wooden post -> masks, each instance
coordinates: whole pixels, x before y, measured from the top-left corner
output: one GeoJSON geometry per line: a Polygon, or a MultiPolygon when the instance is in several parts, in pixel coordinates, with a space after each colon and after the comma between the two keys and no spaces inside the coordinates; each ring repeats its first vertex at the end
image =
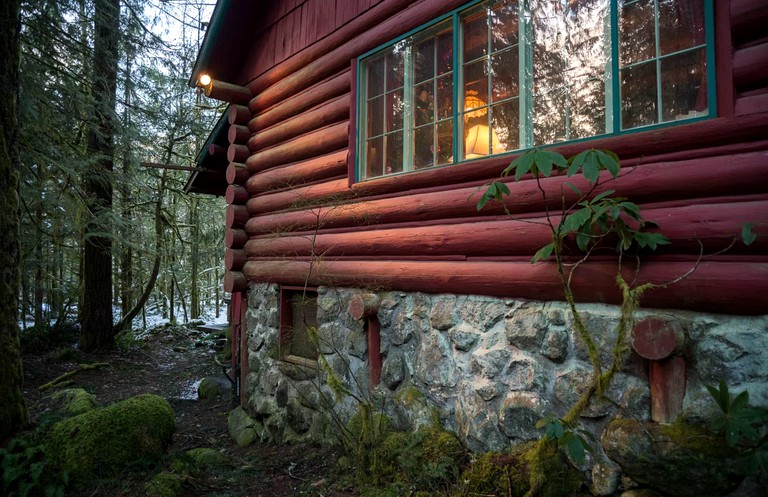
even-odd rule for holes
{"type": "Polygon", "coordinates": [[[666,321],[652,316],[637,323],[634,330],[633,341],[633,348],[640,356],[650,361],[649,370],[649,377],[651,393],[651,420],[662,423],[671,423],[676,419],[682,410],[682,405],[685,392],[686,370],[684,357],[677,354],[684,343],[684,333],[679,324],[675,322],[666,321]]]}
{"type": "Polygon", "coordinates": [[[382,362],[380,348],[380,324],[377,315],[381,300],[378,295],[367,293],[360,293],[352,297],[348,305],[348,313],[355,319],[366,319],[365,327],[367,331],[369,370],[371,387],[377,386],[380,380],[382,362]]]}

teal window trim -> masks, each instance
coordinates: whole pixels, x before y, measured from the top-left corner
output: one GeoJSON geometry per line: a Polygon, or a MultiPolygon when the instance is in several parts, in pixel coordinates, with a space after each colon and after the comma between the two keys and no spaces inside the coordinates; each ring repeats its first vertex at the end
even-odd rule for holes
{"type": "MultiPolygon", "coordinates": [[[[658,0],[654,0],[654,29],[657,100],[657,123],[622,129],[621,69],[648,62],[647,60],[621,66],[619,48],[619,10],[620,0],[608,0],[608,14],[605,22],[611,24],[603,31],[608,38],[605,49],[611,53],[607,64],[610,68],[605,75],[605,132],[592,136],[543,145],[547,147],[575,143],[692,123],[717,117],[717,107],[714,0],[704,0],[705,35],[704,44],[667,54],[660,54],[659,41],[659,19],[658,0]],[[706,53],[707,113],[700,116],[677,120],[663,121],[661,77],[661,63],[665,58],[701,49],[706,53]]],[[[366,142],[363,132],[366,125],[366,110],[367,80],[364,76],[365,60],[392,47],[396,44],[415,35],[421,34],[444,21],[451,19],[453,47],[453,110],[451,119],[453,123],[452,145],[454,158],[452,163],[433,167],[445,167],[481,159],[464,159],[464,140],[460,138],[464,135],[463,112],[464,108],[463,85],[463,42],[462,15],[487,0],[473,0],[359,56],[356,65],[357,104],[356,109],[354,182],[413,171],[412,141],[414,129],[412,112],[409,118],[411,122],[405,122],[403,132],[403,171],[370,178],[363,177],[366,142]]],[[[533,146],[533,92],[528,90],[532,87],[533,40],[531,20],[529,0],[518,0],[519,18],[519,99],[520,113],[519,140],[520,148],[491,156],[519,153],[533,146]]],[[[412,71],[405,70],[404,100],[412,99],[412,91],[405,91],[413,88],[412,71]]],[[[487,106],[490,120],[491,105],[490,101],[487,106]]],[[[630,0],[624,3],[631,3],[638,0],[630,0]]]]}

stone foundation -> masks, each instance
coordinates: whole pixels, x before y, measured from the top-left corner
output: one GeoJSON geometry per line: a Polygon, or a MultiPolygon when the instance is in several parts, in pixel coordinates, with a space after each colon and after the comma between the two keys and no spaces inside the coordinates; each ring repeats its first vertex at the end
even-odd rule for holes
{"type": "MultiPolygon", "coordinates": [[[[351,394],[338,398],[328,384],[328,373],[321,367],[314,369],[286,363],[278,359],[279,286],[260,283],[249,288],[247,321],[249,374],[244,384],[249,415],[255,420],[259,438],[275,441],[334,441],[339,424],[349,419],[358,405],[353,396],[370,400],[387,412],[397,427],[407,429],[427,422],[433,413],[473,451],[495,451],[543,435],[534,426],[537,420],[549,415],[563,416],[590,380],[591,370],[586,349],[572,331],[571,317],[565,303],[508,300],[486,297],[393,292],[380,293],[381,354],[383,359],[380,386],[370,390],[364,320],[353,320],[347,312],[348,302],[360,290],[323,288],[318,289],[318,347],[330,369],[351,394]]],[[[640,310],[638,318],[654,316],[679,323],[685,332],[686,386],[682,415],[692,419],[709,418],[717,409],[704,387],[724,380],[734,392],[749,389],[751,404],[768,406],[768,316],[748,317],[659,310],[640,310]]],[[[647,361],[632,352],[607,394],[610,400],[592,405],[582,414],[582,425],[599,437],[607,423],[616,416],[647,421],[651,413],[647,361]]],[[[579,306],[599,345],[605,365],[610,363],[610,353],[618,307],[592,304],[579,306]]]]}

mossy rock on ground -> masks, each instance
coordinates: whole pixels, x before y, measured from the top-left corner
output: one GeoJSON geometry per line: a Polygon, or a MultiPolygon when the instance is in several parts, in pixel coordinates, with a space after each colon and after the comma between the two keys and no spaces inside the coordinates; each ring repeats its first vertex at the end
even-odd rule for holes
{"type": "Polygon", "coordinates": [[[151,480],[144,485],[145,490],[147,497],[180,497],[183,493],[183,484],[185,480],[184,476],[172,473],[163,472],[158,474],[151,480]]]}
{"type": "Polygon", "coordinates": [[[95,395],[89,393],[83,389],[79,388],[71,388],[58,391],[52,395],[52,399],[58,411],[68,416],[76,416],[97,408],[97,404],[95,395]]]}
{"type": "Polygon", "coordinates": [[[210,376],[202,379],[198,387],[198,397],[201,399],[215,398],[227,394],[231,394],[233,387],[232,383],[228,379],[216,376],[210,376]]]}
{"type": "Polygon", "coordinates": [[[175,429],[174,412],[166,400],[156,395],[147,394],[130,398],[103,408],[95,409],[57,423],[51,429],[46,446],[47,456],[56,467],[66,471],[75,482],[84,482],[94,478],[111,476],[133,464],[152,461],[161,457],[170,443],[175,429]]]}
{"type": "Polygon", "coordinates": [[[226,456],[217,450],[209,448],[195,448],[187,451],[186,455],[192,459],[199,468],[210,467],[217,467],[225,465],[227,461],[226,456]]]}

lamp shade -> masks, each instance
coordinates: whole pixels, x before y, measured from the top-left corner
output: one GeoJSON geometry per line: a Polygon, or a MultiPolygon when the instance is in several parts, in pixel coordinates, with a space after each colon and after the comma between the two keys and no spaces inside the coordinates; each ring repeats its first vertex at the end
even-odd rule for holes
{"type": "Polygon", "coordinates": [[[479,124],[474,126],[470,127],[465,138],[465,159],[473,159],[489,155],[491,152],[496,153],[506,150],[501,144],[495,131],[491,129],[486,124],[479,124]],[[493,146],[492,151],[490,148],[491,141],[493,146]]]}

